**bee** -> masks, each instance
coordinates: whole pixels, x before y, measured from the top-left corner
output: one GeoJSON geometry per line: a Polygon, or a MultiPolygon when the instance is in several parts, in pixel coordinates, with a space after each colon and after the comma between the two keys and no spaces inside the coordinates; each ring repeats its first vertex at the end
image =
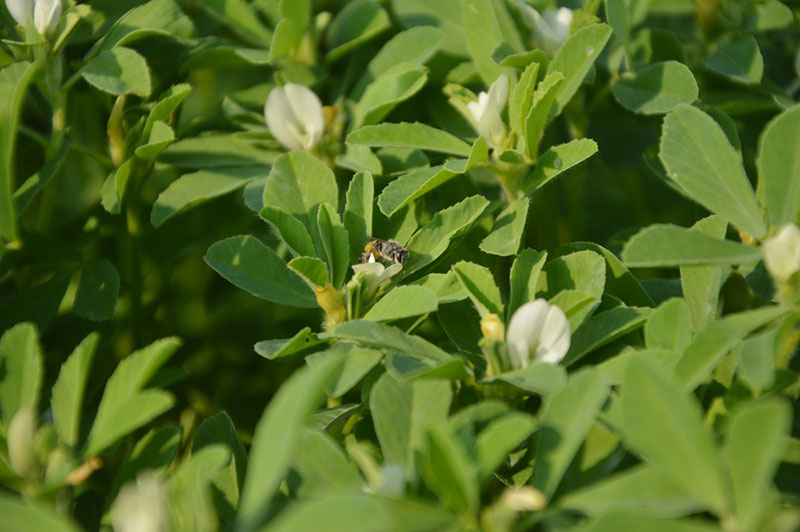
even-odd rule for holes
{"type": "Polygon", "coordinates": [[[399,243],[393,240],[385,240],[374,238],[367,243],[358,261],[360,263],[369,263],[381,260],[390,262],[393,264],[398,264],[405,265],[409,257],[409,252],[399,243]]]}

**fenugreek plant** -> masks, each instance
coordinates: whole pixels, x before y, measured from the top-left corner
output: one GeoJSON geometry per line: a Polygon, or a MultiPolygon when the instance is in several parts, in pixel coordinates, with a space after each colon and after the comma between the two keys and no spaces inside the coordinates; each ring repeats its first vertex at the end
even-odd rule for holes
{"type": "Polygon", "coordinates": [[[0,24],[0,530],[460,531],[655,530],[790,531],[800,527],[799,329],[800,305],[800,14],[792,4],[771,0],[439,0],[152,0],[148,1],[4,0],[0,24]]]}

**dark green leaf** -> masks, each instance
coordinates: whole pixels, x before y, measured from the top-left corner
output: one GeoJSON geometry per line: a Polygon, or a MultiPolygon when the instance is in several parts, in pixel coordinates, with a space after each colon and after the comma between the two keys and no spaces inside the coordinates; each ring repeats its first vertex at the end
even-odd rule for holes
{"type": "Polygon", "coordinates": [[[73,308],[76,315],[94,321],[104,321],[109,319],[113,316],[117,301],[120,281],[119,276],[112,263],[105,259],[96,259],[87,264],[82,270],[73,308]]]}

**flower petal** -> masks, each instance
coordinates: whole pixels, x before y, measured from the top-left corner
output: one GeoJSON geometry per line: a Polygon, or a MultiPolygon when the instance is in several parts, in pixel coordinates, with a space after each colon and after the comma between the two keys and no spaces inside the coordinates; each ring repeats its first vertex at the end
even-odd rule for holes
{"type": "Polygon", "coordinates": [[[29,19],[33,17],[33,0],[6,0],[6,6],[9,12],[17,23],[22,26],[26,27],[29,19]]]}
{"type": "Polygon", "coordinates": [[[776,280],[783,281],[788,280],[795,272],[800,271],[800,229],[794,224],[790,223],[781,227],[776,234],[764,241],[763,245],[764,263],[767,269],[776,280]]]}
{"type": "Polygon", "coordinates": [[[509,323],[508,332],[506,337],[511,365],[516,369],[526,366],[533,362],[557,363],[564,357],[570,346],[570,329],[569,322],[562,310],[558,307],[549,303],[543,299],[537,299],[520,307],[514,314],[509,323]]]}
{"type": "Polygon", "coordinates": [[[264,113],[267,125],[274,137],[282,144],[291,150],[304,148],[302,139],[298,136],[297,132],[300,128],[296,117],[282,87],[276,87],[270,92],[265,105],[264,113]]]}
{"type": "Polygon", "coordinates": [[[310,149],[319,142],[324,131],[324,118],[322,110],[322,105],[316,94],[305,86],[293,83],[288,83],[284,86],[284,90],[293,112],[302,128],[302,132],[305,148],[310,149]]]}
{"type": "Polygon", "coordinates": [[[60,20],[62,8],[61,0],[36,0],[33,14],[34,24],[38,32],[42,35],[47,35],[53,31],[60,20]]]}

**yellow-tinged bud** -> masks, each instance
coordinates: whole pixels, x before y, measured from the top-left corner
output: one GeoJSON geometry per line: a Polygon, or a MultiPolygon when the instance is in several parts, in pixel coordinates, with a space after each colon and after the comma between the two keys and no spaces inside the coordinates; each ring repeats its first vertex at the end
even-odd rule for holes
{"type": "Polygon", "coordinates": [[[325,286],[314,290],[317,301],[320,306],[326,313],[328,317],[329,325],[334,325],[340,323],[344,320],[346,309],[342,296],[338,292],[330,283],[325,286]]]}
{"type": "Polygon", "coordinates": [[[37,425],[35,410],[31,407],[24,407],[17,412],[9,425],[7,437],[8,455],[11,468],[15,473],[24,478],[34,475],[39,465],[36,457],[35,444],[37,425]]]}
{"type": "Polygon", "coordinates": [[[518,512],[527,512],[541,510],[546,506],[546,498],[540,491],[530,486],[521,486],[519,487],[511,487],[505,490],[501,496],[500,503],[508,509],[518,512]]]}
{"type": "Polygon", "coordinates": [[[485,338],[500,340],[504,340],[505,336],[505,328],[503,323],[497,315],[492,313],[483,317],[480,324],[482,333],[485,338]]]}

